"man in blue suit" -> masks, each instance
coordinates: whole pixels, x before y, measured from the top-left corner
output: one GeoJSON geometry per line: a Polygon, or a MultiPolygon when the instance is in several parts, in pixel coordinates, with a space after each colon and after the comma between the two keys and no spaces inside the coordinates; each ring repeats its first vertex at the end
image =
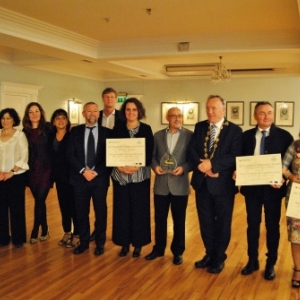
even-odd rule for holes
{"type": "Polygon", "coordinates": [[[171,250],[174,256],[173,261],[174,265],[179,265],[183,263],[182,256],[185,249],[185,226],[186,210],[188,201],[189,187],[189,181],[188,174],[192,168],[191,164],[188,160],[186,150],[193,132],[182,127],[182,113],[179,108],[173,107],[168,110],[166,118],[169,123],[169,127],[156,132],[154,136],[154,149],[151,167],[155,173],[154,194],[155,218],[155,245],[151,253],[146,256],[146,260],[152,260],[159,256],[163,256],[166,248],[167,232],[167,221],[169,208],[171,208],[174,226],[173,227],[174,234],[171,246],[171,250]]]}
{"type": "Polygon", "coordinates": [[[85,119],[85,124],[79,125],[75,127],[71,130],[68,148],[68,156],[71,169],[70,174],[70,183],[74,186],[75,200],[75,204],[78,222],[80,243],[74,250],[74,254],[80,254],[89,248],[90,232],[89,218],[90,200],[92,197],[95,214],[95,238],[96,248],[94,252],[95,255],[100,255],[104,253],[104,246],[106,238],[107,212],[106,197],[109,184],[109,173],[110,169],[106,167],[106,139],[110,137],[111,130],[98,125],[99,111],[98,105],[92,101],[84,105],[83,112],[83,116],[85,119]],[[92,163],[90,156],[91,150],[93,155],[92,163]],[[90,138],[93,140],[91,148],[90,138]]]}
{"type": "Polygon", "coordinates": [[[232,177],[233,172],[235,169],[235,158],[241,154],[241,143],[242,131],[240,127],[230,122],[224,117],[225,111],[225,102],[219,95],[212,95],[207,98],[206,107],[207,120],[196,124],[195,130],[188,148],[188,155],[194,166],[191,184],[195,190],[197,210],[200,224],[200,229],[206,252],[205,256],[194,264],[196,268],[208,268],[207,271],[214,274],[219,273],[224,269],[224,262],[227,257],[225,252],[230,241],[231,233],[231,224],[234,201],[236,190],[235,183],[232,177]]]}

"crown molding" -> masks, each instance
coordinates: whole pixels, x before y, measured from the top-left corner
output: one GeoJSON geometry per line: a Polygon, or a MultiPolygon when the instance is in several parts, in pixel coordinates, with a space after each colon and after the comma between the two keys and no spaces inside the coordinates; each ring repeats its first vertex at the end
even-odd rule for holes
{"type": "Polygon", "coordinates": [[[26,16],[0,7],[0,33],[15,37],[24,40],[40,44],[70,52],[75,53],[89,57],[97,58],[97,50],[99,45],[98,41],[73,32],[26,16]]]}

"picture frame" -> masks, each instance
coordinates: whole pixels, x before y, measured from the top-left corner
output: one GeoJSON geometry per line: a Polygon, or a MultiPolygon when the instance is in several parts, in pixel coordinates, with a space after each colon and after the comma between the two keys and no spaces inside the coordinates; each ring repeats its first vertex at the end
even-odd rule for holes
{"type": "Polygon", "coordinates": [[[280,102],[278,101],[279,102],[275,102],[275,125],[280,126],[292,127],[294,123],[294,102],[288,102],[284,101],[280,102]]]}
{"type": "Polygon", "coordinates": [[[75,101],[70,100],[69,102],[68,100],[68,110],[69,118],[72,126],[73,125],[78,125],[79,123],[79,104],[74,102],[75,101]]]}
{"type": "Polygon", "coordinates": [[[180,103],[172,102],[162,102],[161,105],[161,124],[166,125],[168,125],[168,121],[166,119],[166,115],[168,110],[173,107],[177,107],[182,111],[183,117],[182,124],[185,125],[195,125],[199,120],[199,103],[197,102],[180,103]]]}
{"type": "Polygon", "coordinates": [[[255,107],[258,102],[259,101],[254,101],[256,102],[250,102],[250,117],[249,115],[250,124],[251,126],[255,126],[257,123],[256,119],[255,121],[254,115],[255,107]]]}
{"type": "Polygon", "coordinates": [[[226,102],[226,116],[227,120],[234,123],[238,125],[243,125],[244,123],[244,102],[242,101],[230,101],[226,102]]]}
{"type": "Polygon", "coordinates": [[[199,103],[197,102],[189,102],[191,103],[187,103],[183,104],[183,125],[195,125],[199,120],[199,103]]]}

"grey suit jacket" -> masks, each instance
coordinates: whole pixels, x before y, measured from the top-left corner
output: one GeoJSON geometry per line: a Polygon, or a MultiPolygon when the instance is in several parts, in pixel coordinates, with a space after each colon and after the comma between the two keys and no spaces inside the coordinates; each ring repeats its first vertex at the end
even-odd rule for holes
{"type": "MultiPolygon", "coordinates": [[[[183,196],[187,195],[190,193],[188,173],[192,170],[192,164],[188,161],[187,154],[187,148],[193,132],[187,129],[182,128],[180,132],[179,138],[172,154],[175,156],[177,162],[177,166],[181,166],[184,170],[183,174],[179,176],[175,176],[171,174],[159,175],[155,175],[154,193],[160,195],[168,195],[170,192],[172,195],[183,196]]],[[[160,165],[160,161],[164,154],[168,152],[167,139],[167,133],[166,129],[164,129],[159,131],[154,134],[154,149],[151,167],[154,170],[156,166],[160,165]]]]}

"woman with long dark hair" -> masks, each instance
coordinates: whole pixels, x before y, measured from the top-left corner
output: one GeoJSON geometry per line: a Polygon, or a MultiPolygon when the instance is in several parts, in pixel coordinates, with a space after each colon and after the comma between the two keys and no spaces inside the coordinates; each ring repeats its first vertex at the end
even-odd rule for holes
{"type": "Polygon", "coordinates": [[[67,112],[63,109],[58,109],[53,112],[51,119],[51,123],[53,126],[54,135],[52,144],[53,152],[53,179],[56,185],[57,195],[62,218],[62,226],[65,234],[58,244],[69,248],[74,246],[73,241],[73,234],[78,235],[77,221],[75,211],[74,187],[69,182],[69,166],[67,158],[67,148],[70,132],[71,124],[67,112]],[[72,223],[73,225],[73,233],[72,230],[72,223]]]}
{"type": "Polygon", "coordinates": [[[46,208],[46,199],[50,189],[53,185],[51,174],[52,168],[52,144],[51,135],[52,128],[50,123],[46,122],[45,111],[39,103],[35,102],[32,102],[27,105],[23,119],[23,130],[28,139],[29,149],[29,167],[27,184],[31,191],[35,201],[34,212],[34,222],[30,240],[30,244],[35,244],[38,240],[45,241],[49,238],[49,228],[47,223],[46,208]],[[41,226],[41,235],[38,239],[38,234],[41,226]]]}

